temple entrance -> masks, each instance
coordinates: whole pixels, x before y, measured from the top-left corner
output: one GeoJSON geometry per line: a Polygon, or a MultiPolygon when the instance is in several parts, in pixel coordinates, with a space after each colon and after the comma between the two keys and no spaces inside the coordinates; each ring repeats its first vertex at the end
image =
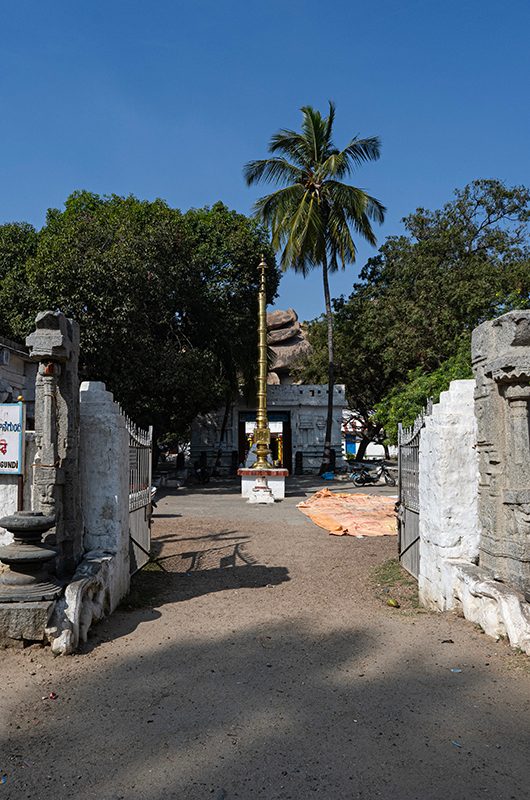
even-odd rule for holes
{"type": "MultiPolygon", "coordinates": [[[[271,438],[270,448],[273,461],[276,466],[284,467],[292,474],[292,438],[290,412],[272,411],[268,413],[271,438]]],[[[252,436],[256,421],[256,411],[251,411],[239,412],[238,440],[239,462],[244,464],[252,443],[252,436]]]]}

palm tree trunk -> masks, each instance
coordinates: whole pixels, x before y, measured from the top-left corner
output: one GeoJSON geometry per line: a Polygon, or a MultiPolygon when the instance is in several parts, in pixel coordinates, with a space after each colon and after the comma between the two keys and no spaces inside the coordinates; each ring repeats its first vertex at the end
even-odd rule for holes
{"type": "Polygon", "coordinates": [[[328,395],[326,427],[324,449],[319,475],[329,470],[331,461],[331,444],[333,420],[334,373],[333,321],[329,284],[328,271],[328,266],[326,257],[325,255],[322,264],[325,305],[327,325],[328,359],[328,395]]]}

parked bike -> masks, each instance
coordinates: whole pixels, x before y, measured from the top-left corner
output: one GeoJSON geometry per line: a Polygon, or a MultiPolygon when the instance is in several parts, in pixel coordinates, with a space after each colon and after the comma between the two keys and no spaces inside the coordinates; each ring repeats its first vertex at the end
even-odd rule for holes
{"type": "Polygon", "coordinates": [[[384,463],[383,463],[376,467],[372,467],[362,466],[355,470],[350,474],[350,478],[356,486],[360,486],[378,483],[382,478],[387,486],[396,486],[396,480],[384,463]]]}

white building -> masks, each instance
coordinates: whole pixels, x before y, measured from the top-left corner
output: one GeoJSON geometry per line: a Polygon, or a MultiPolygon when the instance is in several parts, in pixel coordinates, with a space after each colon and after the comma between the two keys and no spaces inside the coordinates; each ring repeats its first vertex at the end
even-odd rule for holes
{"type": "Polygon", "coordinates": [[[25,346],[0,336],[0,402],[16,402],[18,396],[22,395],[26,402],[27,428],[33,428],[35,392],[35,383],[37,368],[37,364],[32,362],[29,358],[28,352],[25,346]]]}
{"type": "MultiPolygon", "coordinates": [[[[271,432],[271,449],[273,461],[288,469],[290,473],[303,472],[316,473],[320,468],[324,445],[327,411],[327,387],[323,385],[284,384],[267,386],[268,414],[271,432]]],[[[225,474],[235,470],[245,460],[251,445],[256,418],[256,408],[247,406],[242,400],[230,409],[227,425],[221,446],[221,472],[225,474]]],[[[205,460],[210,470],[215,464],[224,412],[221,410],[213,414],[204,415],[196,419],[192,427],[191,448],[191,462],[205,460]]],[[[342,465],[342,414],[346,405],[344,385],[337,385],[334,389],[334,410],[332,434],[332,448],[335,452],[338,466],[342,465]]]]}
{"type": "MultiPolygon", "coordinates": [[[[279,466],[287,468],[290,474],[303,472],[314,473],[320,469],[323,454],[327,413],[328,390],[326,385],[306,385],[293,382],[293,367],[311,355],[312,348],[294,309],[272,311],[267,314],[268,345],[274,356],[267,379],[267,400],[272,459],[279,466]]],[[[256,421],[256,407],[247,405],[241,397],[230,409],[225,432],[221,444],[220,439],[224,410],[197,418],[192,426],[191,451],[191,463],[201,461],[211,469],[215,464],[219,447],[221,451],[221,473],[235,473],[239,465],[244,464],[251,445],[256,421]]],[[[334,389],[334,407],[331,446],[335,453],[337,467],[343,464],[342,435],[343,411],[346,407],[344,385],[336,385],[334,389]]]]}

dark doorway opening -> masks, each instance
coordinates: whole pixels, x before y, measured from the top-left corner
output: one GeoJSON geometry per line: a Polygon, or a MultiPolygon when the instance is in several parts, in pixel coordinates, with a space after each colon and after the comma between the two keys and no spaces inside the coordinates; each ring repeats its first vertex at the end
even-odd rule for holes
{"type": "MultiPolygon", "coordinates": [[[[274,463],[287,469],[292,473],[292,433],[290,411],[270,411],[268,415],[271,429],[271,455],[274,463]]],[[[238,438],[239,462],[245,464],[249,450],[252,444],[252,430],[256,420],[256,411],[241,411],[239,415],[238,438]]]]}

